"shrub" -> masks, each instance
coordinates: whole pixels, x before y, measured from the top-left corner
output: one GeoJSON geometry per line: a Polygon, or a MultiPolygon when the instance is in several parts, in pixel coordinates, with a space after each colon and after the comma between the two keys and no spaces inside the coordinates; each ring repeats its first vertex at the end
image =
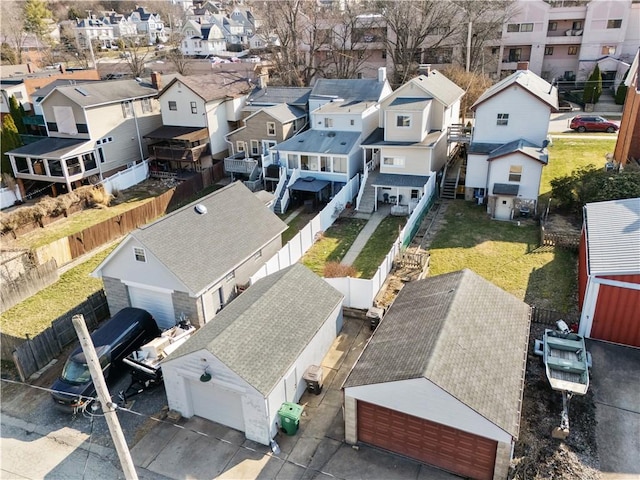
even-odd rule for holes
{"type": "Polygon", "coordinates": [[[594,104],[598,102],[600,97],[602,93],[602,78],[600,70],[598,65],[596,65],[592,73],[588,78],[586,83],[584,89],[583,99],[584,103],[590,103],[594,104]]]}
{"type": "Polygon", "coordinates": [[[48,214],[46,206],[42,203],[44,202],[40,202],[27,209],[30,210],[31,218],[38,223],[40,227],[44,227],[42,219],[48,214]]]}
{"type": "Polygon", "coordinates": [[[347,265],[342,264],[338,262],[328,262],[325,266],[323,272],[323,276],[326,278],[351,277],[357,277],[357,270],[353,266],[347,265]]]}

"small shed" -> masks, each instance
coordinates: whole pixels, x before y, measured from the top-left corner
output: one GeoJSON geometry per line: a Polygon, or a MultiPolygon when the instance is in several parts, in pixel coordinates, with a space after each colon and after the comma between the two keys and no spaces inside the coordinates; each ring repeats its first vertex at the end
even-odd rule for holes
{"type": "Polygon", "coordinates": [[[296,264],[258,281],[239,296],[165,360],[162,367],[169,408],[179,412],[185,417],[199,416],[245,432],[246,438],[268,446],[278,430],[278,410],[284,402],[298,402],[307,385],[302,377],[308,366],[320,364],[342,327],[342,295],[321,278],[301,264],[296,264]]]}
{"type": "Polygon", "coordinates": [[[579,250],[579,303],[581,310],[579,333],[587,337],[633,346],[640,347],[640,198],[627,199],[590,203],[584,206],[583,225],[579,250]]]}
{"type": "Polygon", "coordinates": [[[503,479],[507,477],[513,444],[518,438],[529,332],[530,310],[528,305],[467,269],[405,284],[344,383],[345,438],[348,443],[364,442],[473,479],[503,479]]]}

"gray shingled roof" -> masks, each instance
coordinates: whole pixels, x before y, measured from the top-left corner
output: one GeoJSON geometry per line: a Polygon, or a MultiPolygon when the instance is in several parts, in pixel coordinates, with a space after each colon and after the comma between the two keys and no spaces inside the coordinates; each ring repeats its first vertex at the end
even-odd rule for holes
{"type": "Polygon", "coordinates": [[[129,99],[139,98],[155,96],[158,90],[140,83],[135,80],[108,80],[106,81],[99,81],[74,85],[60,86],[54,89],[67,97],[80,106],[87,107],[118,102],[129,99]]]}
{"type": "Polygon", "coordinates": [[[422,188],[428,182],[429,176],[394,174],[377,173],[372,179],[373,172],[369,174],[369,181],[371,185],[385,187],[405,187],[422,188]]]}
{"type": "Polygon", "coordinates": [[[558,101],[557,88],[553,86],[545,80],[528,70],[519,70],[487,89],[476,101],[471,108],[474,110],[480,104],[504,90],[513,85],[518,85],[535,96],[555,110],[558,110],[558,101]]]}
{"type": "Polygon", "coordinates": [[[168,357],[167,361],[204,349],[209,351],[227,366],[265,396],[271,392],[343,299],[343,295],[318,276],[301,264],[294,265],[262,279],[255,283],[217,314],[214,320],[206,324],[186,342],[168,357]]]}
{"type": "Polygon", "coordinates": [[[514,436],[518,436],[529,330],[529,306],[470,270],[464,270],[408,283],[402,289],[372,337],[344,384],[344,388],[420,378],[426,378],[463,403],[514,436]]]}
{"type": "Polygon", "coordinates": [[[150,224],[133,231],[130,235],[141,243],[181,281],[194,296],[198,294],[225,275],[287,229],[287,225],[272,212],[241,182],[235,182],[150,224]],[[193,207],[197,204],[203,204],[207,209],[207,214],[198,214],[193,207]]]}
{"type": "Polygon", "coordinates": [[[48,84],[42,87],[35,90],[31,95],[32,98],[44,97],[53,90],[58,87],[71,85],[78,86],[88,83],[98,82],[100,80],[88,80],[59,78],[48,84]]]}
{"type": "Polygon", "coordinates": [[[395,106],[408,106],[410,105],[422,109],[429,105],[432,99],[428,98],[417,98],[401,97],[393,100],[389,105],[390,107],[395,106]]]}
{"type": "Polygon", "coordinates": [[[256,87],[250,94],[247,100],[247,104],[272,105],[283,103],[293,105],[306,106],[312,89],[308,87],[285,87],[269,86],[265,88],[256,87]]]}
{"type": "Polygon", "coordinates": [[[584,207],[584,212],[588,249],[588,266],[590,275],[640,275],[640,198],[628,199],[589,203],[584,207]]]}
{"type": "Polygon", "coordinates": [[[219,99],[230,98],[234,98],[248,93],[251,88],[251,84],[248,78],[236,72],[225,72],[221,71],[215,74],[186,76],[178,75],[162,89],[161,97],[167,91],[169,86],[179,81],[199,96],[206,102],[219,99]]]}
{"type": "Polygon", "coordinates": [[[53,158],[62,158],[69,154],[85,143],[87,152],[94,150],[95,142],[84,139],[72,139],[52,137],[43,137],[43,139],[33,143],[25,145],[16,149],[10,151],[9,153],[20,155],[26,155],[34,157],[53,158]]]}
{"type": "Polygon", "coordinates": [[[272,117],[279,122],[285,124],[297,119],[306,117],[306,113],[301,109],[297,107],[284,104],[276,105],[264,108],[263,111],[272,117]]]}
{"type": "Polygon", "coordinates": [[[342,155],[346,155],[353,149],[357,142],[360,134],[359,132],[332,131],[318,130],[308,130],[276,145],[277,151],[285,151],[342,155]]]}
{"type": "Polygon", "coordinates": [[[432,70],[428,76],[422,75],[412,79],[411,82],[419,86],[439,101],[447,106],[451,106],[464,95],[465,91],[437,70],[432,70]]]}
{"type": "Polygon", "coordinates": [[[318,79],[313,86],[311,93],[311,97],[317,96],[325,98],[328,97],[336,97],[344,99],[346,101],[365,101],[377,102],[380,100],[380,96],[385,85],[385,82],[378,82],[377,79],[318,79]]]}
{"type": "Polygon", "coordinates": [[[501,146],[501,144],[495,143],[489,143],[471,142],[468,148],[468,153],[477,154],[488,154],[501,146]]]}
{"type": "Polygon", "coordinates": [[[443,132],[439,130],[433,130],[427,133],[421,141],[388,141],[384,139],[385,132],[384,128],[376,128],[360,145],[369,147],[374,146],[388,146],[419,147],[433,147],[437,141],[443,134],[443,132]]]}
{"type": "Polygon", "coordinates": [[[530,157],[535,160],[539,161],[544,164],[548,164],[548,153],[547,149],[528,141],[524,139],[518,139],[511,142],[504,144],[489,152],[488,160],[492,160],[512,153],[519,152],[530,157]]]}

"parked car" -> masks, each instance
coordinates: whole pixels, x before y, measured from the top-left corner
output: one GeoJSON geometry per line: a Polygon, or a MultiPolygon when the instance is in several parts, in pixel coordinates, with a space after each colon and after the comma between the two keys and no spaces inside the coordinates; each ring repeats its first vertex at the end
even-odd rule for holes
{"type": "MultiPolygon", "coordinates": [[[[121,363],[123,358],[139,348],[144,344],[160,335],[160,331],[154,319],[150,313],[143,309],[128,307],[120,311],[90,335],[97,353],[105,378],[108,378],[113,368],[121,363]]],[[[51,387],[53,399],[58,406],[69,411],[74,411],[85,406],[96,393],[84,353],[81,347],[77,347],[70,355],[63,368],[61,375],[51,387]]]]}
{"type": "Polygon", "coordinates": [[[600,116],[594,115],[578,115],[572,119],[569,126],[570,129],[580,132],[593,131],[613,133],[618,131],[619,127],[616,123],[611,122],[600,116]]]}

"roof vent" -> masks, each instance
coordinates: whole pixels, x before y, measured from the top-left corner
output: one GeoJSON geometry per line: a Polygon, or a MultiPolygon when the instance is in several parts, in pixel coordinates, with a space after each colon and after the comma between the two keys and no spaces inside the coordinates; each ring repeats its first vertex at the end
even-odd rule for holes
{"type": "Polygon", "coordinates": [[[329,137],[335,137],[336,133],[335,135],[335,132],[330,132],[326,135],[329,137]]]}
{"type": "Polygon", "coordinates": [[[194,209],[196,212],[197,213],[203,215],[207,213],[207,207],[201,204],[196,204],[194,208],[194,209]]]}

